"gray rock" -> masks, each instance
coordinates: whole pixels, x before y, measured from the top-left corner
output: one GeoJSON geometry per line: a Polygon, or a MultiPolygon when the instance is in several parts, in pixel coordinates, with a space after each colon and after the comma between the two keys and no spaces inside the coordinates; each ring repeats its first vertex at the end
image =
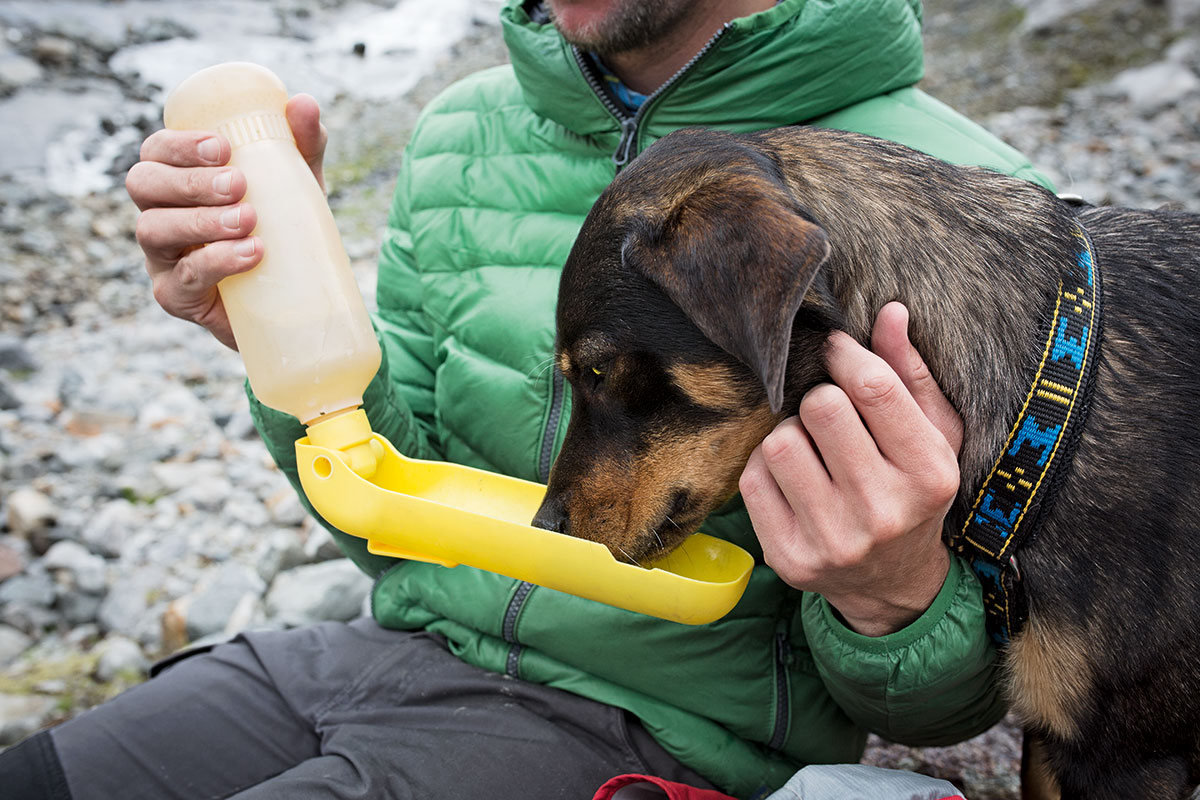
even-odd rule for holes
{"type": "Polygon", "coordinates": [[[181,489],[174,497],[183,503],[189,503],[203,511],[221,511],[229,499],[229,495],[233,492],[233,486],[223,477],[204,477],[206,478],[181,489]]]}
{"type": "Polygon", "coordinates": [[[1147,115],[1178,103],[1186,96],[1200,91],[1200,79],[1189,67],[1175,61],[1162,61],[1148,66],[1124,71],[1111,82],[1113,89],[1127,96],[1136,109],[1147,115]]]}
{"type": "Polygon", "coordinates": [[[261,579],[270,584],[279,573],[307,563],[302,537],[297,530],[285,528],[277,528],[269,531],[259,542],[255,550],[256,570],[261,579]]]}
{"type": "Polygon", "coordinates": [[[0,624],[0,667],[6,666],[14,661],[27,649],[32,645],[34,640],[19,630],[10,626],[0,624]]]}
{"type": "Polygon", "coordinates": [[[224,503],[223,510],[224,517],[251,530],[260,530],[271,522],[271,516],[267,508],[251,494],[241,491],[237,491],[224,503]]]}
{"type": "Polygon", "coordinates": [[[151,464],[141,460],[135,460],[121,466],[113,479],[106,485],[106,489],[110,494],[122,497],[129,501],[140,502],[149,502],[155,500],[166,493],[166,489],[154,475],[151,464]]]}
{"type": "Polygon", "coordinates": [[[223,565],[191,595],[186,612],[186,631],[188,640],[192,641],[225,630],[232,616],[246,597],[254,599],[260,598],[266,589],[266,583],[250,568],[236,563],[230,562],[223,565]]]}
{"type": "Polygon", "coordinates": [[[371,589],[372,581],[346,558],[303,566],[279,575],[267,595],[266,608],[268,617],[290,627],[328,620],[350,620],[361,614],[363,602],[371,589]]]}
{"type": "Polygon", "coordinates": [[[304,549],[307,561],[320,562],[343,558],[344,554],[330,532],[320,524],[313,524],[305,543],[304,549]]]}
{"type": "Polygon", "coordinates": [[[54,628],[61,623],[60,615],[51,609],[40,605],[33,605],[17,602],[0,602],[0,623],[13,627],[29,635],[37,637],[54,628]]]}
{"type": "Polygon", "coordinates": [[[210,461],[199,461],[197,462],[172,462],[157,464],[151,468],[154,476],[169,494],[177,492],[203,481],[223,480],[224,470],[220,462],[210,461]]]}
{"type": "Polygon", "coordinates": [[[258,434],[249,411],[245,409],[240,409],[227,419],[222,426],[226,436],[232,440],[241,440],[257,438],[258,434]]]}
{"type": "Polygon", "coordinates": [[[299,526],[309,519],[309,513],[302,503],[295,491],[289,486],[281,491],[277,492],[266,500],[266,504],[273,522],[281,526],[299,526]]]}
{"type": "Polygon", "coordinates": [[[91,594],[75,591],[67,591],[59,594],[55,606],[65,622],[71,625],[81,625],[94,623],[98,618],[103,599],[102,595],[91,594]]]}
{"type": "Polygon", "coordinates": [[[28,561],[28,543],[16,537],[4,537],[5,541],[0,541],[0,583],[11,577],[20,573],[24,570],[28,561]]]}
{"type": "Polygon", "coordinates": [[[12,371],[35,371],[38,366],[36,361],[30,353],[24,343],[18,338],[10,335],[0,334],[0,369],[12,371]]]}
{"type": "Polygon", "coordinates": [[[52,607],[56,598],[55,586],[51,577],[43,570],[35,570],[31,568],[25,572],[10,578],[0,585],[0,606],[9,604],[48,608],[52,607]]]}
{"type": "MultiPolygon", "coordinates": [[[[1182,38],[1173,43],[1167,50],[1165,55],[1167,60],[1194,67],[1200,70],[1200,35],[1186,38],[1182,38]]],[[[1197,8],[1197,25],[1200,26],[1200,0],[1194,0],[1197,8]]]]}
{"type": "Polygon", "coordinates": [[[74,627],[64,635],[63,639],[65,644],[73,648],[90,649],[95,642],[101,638],[101,633],[97,624],[91,623],[85,623],[74,627]]]}
{"type": "Polygon", "coordinates": [[[0,376],[0,411],[20,408],[21,402],[17,396],[9,387],[4,379],[0,376]]]}
{"type": "Polygon", "coordinates": [[[138,643],[123,636],[109,636],[96,645],[94,652],[99,655],[94,672],[94,677],[101,682],[107,682],[120,677],[143,676],[148,672],[149,663],[138,643]]]}
{"type": "Polygon", "coordinates": [[[105,503],[91,520],[82,529],[80,535],[89,549],[106,557],[115,557],[119,555],[124,544],[134,532],[146,524],[146,515],[141,509],[123,498],[105,503]]]}
{"type": "Polygon", "coordinates": [[[150,565],[129,571],[112,587],[102,603],[97,616],[101,629],[108,633],[116,633],[142,641],[148,625],[158,626],[156,608],[162,597],[162,587],[166,579],[164,568],[156,565],[150,565]]]}
{"type": "Polygon", "coordinates": [[[5,747],[16,743],[45,726],[55,711],[55,702],[53,698],[35,695],[0,694],[0,747],[5,747]]]}
{"type": "Polygon", "coordinates": [[[78,439],[72,446],[59,451],[58,456],[63,465],[71,471],[106,471],[109,467],[116,466],[127,453],[127,439],[113,432],[103,432],[96,435],[78,439]]]}
{"type": "Polygon", "coordinates": [[[42,565],[48,570],[65,572],[69,577],[71,587],[81,592],[94,595],[103,594],[107,589],[107,566],[103,558],[90,552],[85,546],[72,541],[61,541],[54,544],[46,553],[42,560],[42,565]]]}
{"type": "Polygon", "coordinates": [[[36,82],[42,78],[43,74],[42,68],[35,62],[16,54],[7,53],[0,54],[0,92],[17,89],[36,82]]]}
{"type": "Polygon", "coordinates": [[[131,26],[129,32],[130,43],[137,44],[164,41],[176,38],[196,38],[196,32],[179,20],[162,17],[151,17],[131,26]]]}
{"type": "Polygon", "coordinates": [[[1025,9],[1025,15],[1021,27],[1024,32],[1036,32],[1045,30],[1053,26],[1070,16],[1100,4],[1103,0],[1014,0],[1015,4],[1025,9]]]}
{"type": "Polygon", "coordinates": [[[1179,30],[1194,30],[1196,25],[1200,25],[1200,0],[1168,0],[1171,22],[1179,30]]]}
{"type": "Polygon", "coordinates": [[[34,44],[34,54],[38,61],[44,64],[60,66],[67,64],[75,58],[77,53],[77,48],[74,42],[69,39],[58,36],[42,36],[34,44]]]}
{"type": "Polygon", "coordinates": [[[222,633],[226,637],[231,637],[244,630],[260,628],[266,624],[265,608],[262,597],[247,592],[240,600],[230,616],[222,633]]]}

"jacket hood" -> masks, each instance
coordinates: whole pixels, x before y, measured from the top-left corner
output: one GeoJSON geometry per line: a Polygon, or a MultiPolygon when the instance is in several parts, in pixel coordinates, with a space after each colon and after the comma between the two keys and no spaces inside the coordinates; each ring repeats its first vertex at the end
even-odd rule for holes
{"type": "MultiPolygon", "coordinates": [[[[649,101],[639,124],[642,140],[654,140],[679,127],[701,125],[736,131],[747,131],[807,121],[868,98],[918,82],[923,75],[920,0],[785,0],[771,9],[729,22],[699,59],[649,101]]],[[[620,121],[590,87],[574,50],[549,22],[531,20],[535,0],[510,0],[501,13],[504,35],[516,76],[528,103],[535,112],[580,135],[593,136],[619,132],[620,121]]]]}

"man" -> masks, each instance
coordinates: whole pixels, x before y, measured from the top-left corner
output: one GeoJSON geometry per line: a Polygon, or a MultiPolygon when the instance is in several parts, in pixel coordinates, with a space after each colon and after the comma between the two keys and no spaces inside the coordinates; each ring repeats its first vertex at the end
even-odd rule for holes
{"type": "MultiPolygon", "coordinates": [[[[806,763],[856,761],[869,730],[911,743],[948,743],[985,730],[1003,714],[977,583],[940,542],[941,521],[956,488],[960,424],[905,336],[905,309],[893,303],[876,320],[872,353],[841,335],[831,339],[831,372],[837,384],[815,388],[752,456],[741,483],[744,498],[710,517],[704,529],[762,555],[741,604],[722,621],[693,628],[650,619],[469,568],[452,569],[372,556],[360,541],[337,534],[346,553],[376,578],[372,621],[247,636],[177,664],[112,703],[25,743],[0,768],[30,784],[57,775],[65,797],[585,797],[611,774],[644,772],[745,797],[763,795],[806,763]]],[[[511,0],[501,14],[513,65],[482,72],[449,89],[427,107],[406,151],[380,260],[377,325],[385,361],[364,399],[372,427],[408,455],[457,461],[543,481],[566,426],[562,376],[539,368],[551,355],[557,273],[587,209],[621,166],[668,131],[691,124],[743,131],[804,121],[887,136],[946,158],[1037,178],[1019,155],[912,87],[922,74],[918,0],[669,0],[511,0]]],[[[163,131],[149,137],[126,185],[142,212],[137,231],[159,304],[235,346],[215,286],[221,277],[252,268],[262,256],[242,174],[228,168],[229,143],[211,134],[163,131]]],[[[250,398],[253,415],[271,453],[294,483],[298,423],[250,398]]],[[[319,179],[325,138],[314,101],[298,95],[287,109],[294,135],[319,179]]]]}

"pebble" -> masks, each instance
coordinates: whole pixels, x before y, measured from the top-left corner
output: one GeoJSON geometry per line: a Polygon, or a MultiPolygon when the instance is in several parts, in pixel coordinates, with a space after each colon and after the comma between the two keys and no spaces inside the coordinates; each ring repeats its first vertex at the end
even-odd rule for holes
{"type": "Polygon", "coordinates": [[[67,64],[75,58],[77,49],[76,45],[72,40],[59,36],[43,36],[38,38],[34,46],[34,54],[38,61],[47,65],[62,66],[67,64]]]}
{"type": "Polygon", "coordinates": [[[351,562],[343,558],[317,564],[301,566],[277,576],[266,596],[266,615],[289,627],[300,626],[323,620],[350,620],[360,615],[373,582],[351,562]]]}
{"type": "Polygon", "coordinates": [[[0,668],[6,666],[14,661],[33,644],[33,639],[21,631],[8,625],[0,624],[0,668]]]}
{"type": "Polygon", "coordinates": [[[39,81],[43,75],[43,69],[33,60],[4,51],[0,56],[0,93],[8,93],[39,81]]]}
{"type": "Polygon", "coordinates": [[[147,509],[135,505],[127,499],[121,498],[110,500],[101,504],[92,517],[84,522],[80,531],[80,539],[90,550],[110,558],[119,555],[124,544],[134,531],[146,523],[147,509]]]}
{"type": "Polygon", "coordinates": [[[48,570],[62,575],[61,583],[67,584],[71,590],[95,595],[104,593],[107,589],[107,565],[103,558],[90,552],[85,546],[73,541],[65,540],[54,543],[42,558],[42,565],[48,570]]]}
{"type": "Polygon", "coordinates": [[[1195,29],[1200,23],[1200,0],[1169,0],[1168,3],[1172,24],[1179,30],[1195,29]]]}
{"type": "Polygon", "coordinates": [[[47,529],[54,521],[57,515],[56,506],[45,493],[29,487],[15,489],[5,500],[5,507],[7,511],[7,526],[10,533],[32,540],[47,529]]]}
{"type": "Polygon", "coordinates": [[[0,584],[0,606],[14,605],[49,609],[54,604],[56,597],[54,581],[40,563],[31,567],[21,574],[12,577],[0,584]]]}
{"type": "Polygon", "coordinates": [[[148,671],[150,665],[137,642],[122,636],[110,636],[96,645],[93,652],[98,656],[94,673],[96,680],[106,683],[115,679],[130,676],[144,676],[148,671]]]}
{"type": "Polygon", "coordinates": [[[1067,17],[1097,6],[1103,0],[1016,0],[1015,4],[1022,8],[1025,12],[1021,25],[1022,29],[1028,33],[1035,33],[1043,31],[1067,17]]]}
{"type": "Polygon", "coordinates": [[[0,748],[14,744],[43,727],[53,714],[55,707],[54,698],[40,695],[17,695],[0,693],[0,748]]]}
{"type": "Polygon", "coordinates": [[[186,611],[183,615],[186,620],[186,632],[188,641],[194,641],[213,634],[225,631],[232,616],[247,597],[256,599],[262,597],[266,589],[266,583],[252,568],[233,562],[222,565],[214,575],[206,576],[194,592],[182,599],[186,602],[186,611]]]}
{"type": "Polygon", "coordinates": [[[3,379],[0,379],[0,411],[17,409],[21,406],[21,401],[3,379]]]}
{"type": "Polygon", "coordinates": [[[1147,115],[1164,108],[1172,107],[1189,95],[1200,91],[1200,78],[1185,64],[1167,60],[1140,68],[1128,70],[1120,74],[1112,83],[1112,87],[1126,96],[1138,112],[1147,115]]]}
{"type": "Polygon", "coordinates": [[[25,569],[27,562],[28,543],[13,537],[4,537],[6,541],[0,541],[0,583],[13,576],[19,574],[25,569]],[[17,547],[18,542],[23,547],[17,547]]]}

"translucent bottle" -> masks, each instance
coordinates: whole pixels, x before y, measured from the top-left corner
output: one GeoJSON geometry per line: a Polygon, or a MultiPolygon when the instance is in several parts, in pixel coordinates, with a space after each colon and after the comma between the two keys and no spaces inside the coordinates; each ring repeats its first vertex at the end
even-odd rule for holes
{"type": "Polygon", "coordinates": [[[254,233],[263,241],[263,260],[251,271],[222,279],[218,288],[254,393],[264,404],[293,415],[306,425],[314,442],[345,451],[362,450],[350,460],[358,472],[374,470],[365,413],[348,414],[362,405],[362,393],[380,366],[380,350],[325,195],[297,148],[285,116],[288,93],[280,78],[257,64],[234,62],[206,68],[186,79],[168,97],[164,111],[164,124],[170,129],[215,131],[232,142],[231,165],[240,168],[247,180],[245,199],[258,213],[254,233]]]}

